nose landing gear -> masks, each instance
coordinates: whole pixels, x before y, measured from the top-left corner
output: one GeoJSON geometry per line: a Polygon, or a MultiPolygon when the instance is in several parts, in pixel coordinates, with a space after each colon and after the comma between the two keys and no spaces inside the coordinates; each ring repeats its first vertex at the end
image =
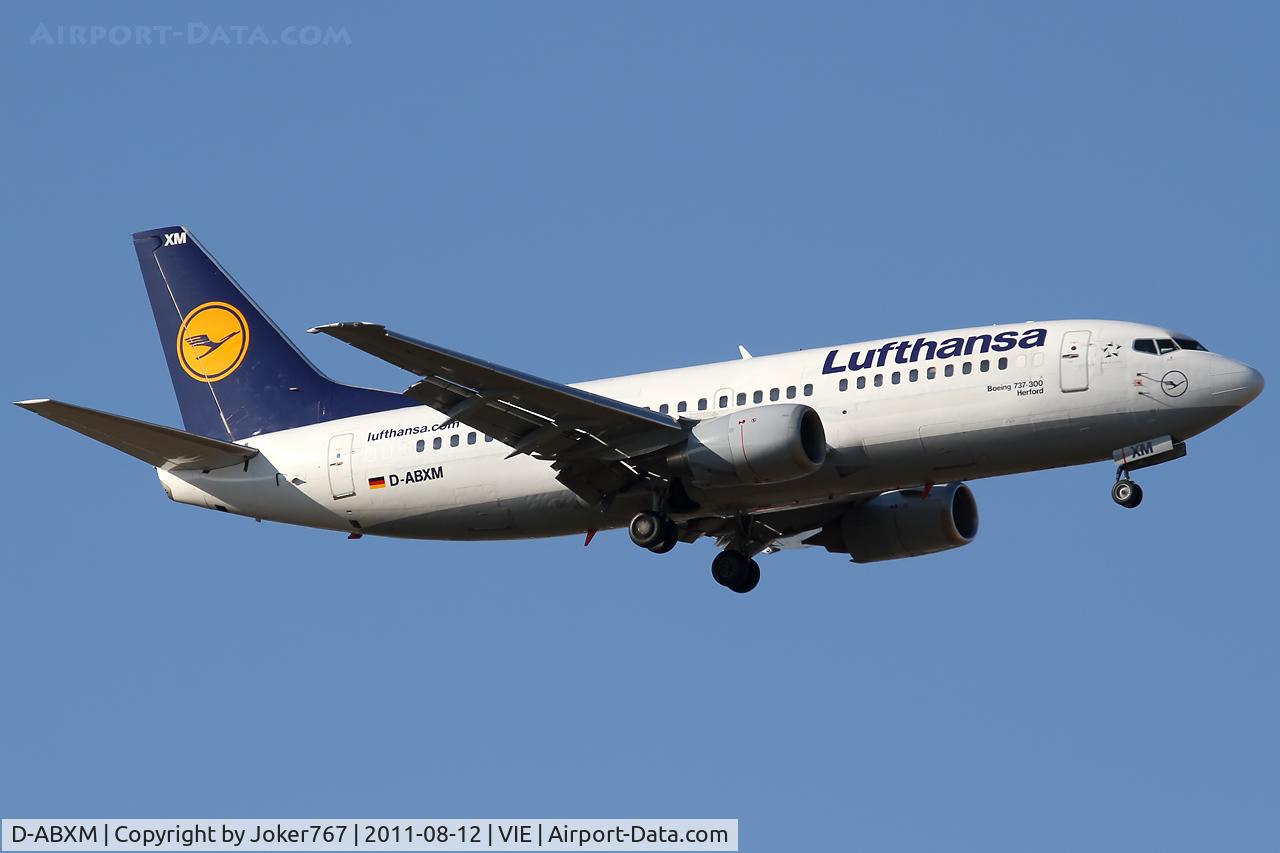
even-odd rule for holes
{"type": "Polygon", "coordinates": [[[1112,499],[1119,505],[1126,508],[1135,508],[1142,502],[1143,492],[1139,485],[1127,477],[1122,469],[1119,473],[1116,481],[1111,490],[1112,499]]]}
{"type": "Polygon", "coordinates": [[[1112,499],[1119,505],[1126,508],[1138,507],[1144,495],[1141,487],[1129,478],[1133,471],[1182,458],[1187,454],[1186,442],[1175,439],[1171,434],[1143,441],[1113,451],[1112,457],[1117,467],[1116,481],[1111,490],[1112,499]]]}

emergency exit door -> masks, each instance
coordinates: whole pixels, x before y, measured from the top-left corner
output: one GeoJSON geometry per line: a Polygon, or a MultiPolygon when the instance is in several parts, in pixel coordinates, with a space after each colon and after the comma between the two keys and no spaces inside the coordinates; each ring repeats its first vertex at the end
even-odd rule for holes
{"type": "Polygon", "coordinates": [[[1066,333],[1063,338],[1060,362],[1060,387],[1063,392],[1073,392],[1087,390],[1089,386],[1089,371],[1088,356],[1090,331],[1071,331],[1066,333]]]}
{"type": "Polygon", "coordinates": [[[332,494],[334,499],[349,497],[355,494],[353,470],[351,457],[353,434],[342,434],[330,438],[328,453],[328,471],[332,494]]]}

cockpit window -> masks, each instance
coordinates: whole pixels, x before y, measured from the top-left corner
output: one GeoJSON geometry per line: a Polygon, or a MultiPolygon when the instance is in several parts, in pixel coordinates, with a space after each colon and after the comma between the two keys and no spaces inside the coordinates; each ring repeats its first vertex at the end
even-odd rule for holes
{"type": "Polygon", "coordinates": [[[1205,347],[1196,340],[1187,338],[1177,338],[1173,339],[1140,339],[1133,341],[1133,351],[1149,354],[1166,354],[1179,349],[1185,350],[1208,351],[1205,347]]]}

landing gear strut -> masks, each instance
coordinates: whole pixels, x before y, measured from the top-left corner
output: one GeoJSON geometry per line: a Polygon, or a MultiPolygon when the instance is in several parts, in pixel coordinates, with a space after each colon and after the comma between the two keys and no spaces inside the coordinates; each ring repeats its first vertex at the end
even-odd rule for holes
{"type": "Polygon", "coordinates": [[[1126,508],[1135,508],[1142,502],[1143,492],[1139,485],[1127,477],[1122,469],[1116,481],[1111,490],[1112,499],[1119,505],[1126,508]]]}
{"type": "Polygon", "coordinates": [[[645,511],[635,515],[629,525],[629,534],[634,544],[660,554],[670,552],[678,542],[679,531],[675,523],[665,514],[645,511]]]}
{"type": "Polygon", "coordinates": [[[757,562],[736,550],[726,549],[716,556],[712,564],[712,576],[718,583],[737,593],[748,593],[756,587],[760,579],[760,569],[757,562]]]}

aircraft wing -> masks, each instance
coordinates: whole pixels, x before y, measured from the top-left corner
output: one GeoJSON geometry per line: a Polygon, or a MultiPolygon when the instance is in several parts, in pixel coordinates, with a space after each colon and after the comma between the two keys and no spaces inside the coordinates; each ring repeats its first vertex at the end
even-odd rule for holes
{"type": "Polygon", "coordinates": [[[16,402],[18,406],[105,444],[163,470],[210,470],[244,463],[260,452],[255,448],[231,443],[148,422],[48,399],[16,402]]]}
{"type": "Polygon", "coordinates": [[[637,459],[684,440],[686,432],[676,420],[653,411],[518,371],[389,331],[382,324],[340,323],[315,327],[310,332],[327,334],[423,378],[404,393],[445,414],[448,418],[474,428],[513,448],[512,455],[523,453],[551,461],[559,480],[590,503],[599,504],[645,477],[653,475],[637,459]]]}

